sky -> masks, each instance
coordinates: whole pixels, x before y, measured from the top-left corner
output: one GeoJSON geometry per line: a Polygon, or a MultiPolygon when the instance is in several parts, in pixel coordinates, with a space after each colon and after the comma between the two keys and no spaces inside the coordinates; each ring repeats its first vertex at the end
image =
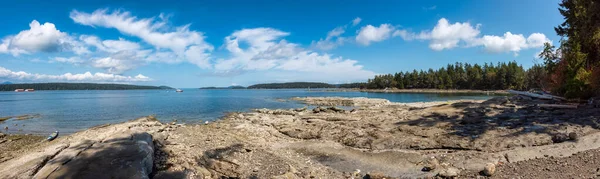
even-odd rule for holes
{"type": "Polygon", "coordinates": [[[15,83],[66,82],[117,83],[148,85],[165,85],[182,88],[241,85],[245,86],[260,83],[305,81],[335,83],[363,82],[375,75],[404,71],[436,69],[455,62],[474,63],[491,63],[515,61],[527,68],[540,61],[536,57],[546,41],[558,46],[559,38],[553,28],[564,21],[558,10],[558,0],[450,1],[360,1],[356,0],[334,1],[308,1],[276,0],[244,1],[240,0],[200,1],[50,1],[8,0],[0,8],[0,73],[0,82],[7,81],[15,83]]]}

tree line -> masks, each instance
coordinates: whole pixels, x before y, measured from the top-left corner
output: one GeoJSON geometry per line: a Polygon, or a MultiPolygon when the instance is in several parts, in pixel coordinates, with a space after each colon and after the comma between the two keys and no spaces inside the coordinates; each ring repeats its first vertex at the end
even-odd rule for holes
{"type": "Polygon", "coordinates": [[[146,89],[172,89],[171,87],[165,86],[142,86],[138,85],[116,84],[107,84],[85,83],[32,83],[28,84],[0,84],[0,91],[13,91],[16,89],[23,89],[46,90],[125,90],[146,89]]]}
{"type": "Polygon", "coordinates": [[[544,60],[545,69],[547,73],[544,78],[544,82],[549,90],[556,94],[565,96],[571,98],[585,98],[600,95],[600,0],[563,0],[559,5],[559,12],[564,18],[564,22],[555,27],[555,31],[561,38],[559,47],[556,47],[549,43],[545,44],[545,48],[540,55],[544,60]]]}
{"type": "Polygon", "coordinates": [[[515,62],[511,62],[505,63],[501,62],[496,64],[488,63],[481,65],[477,64],[461,63],[449,64],[436,70],[430,68],[426,71],[421,70],[419,71],[415,70],[390,74],[378,75],[373,78],[368,80],[364,87],[372,89],[394,88],[403,89],[423,88],[432,89],[461,89],[484,90],[492,90],[513,89],[520,90],[534,88],[540,88],[539,83],[535,81],[534,72],[541,66],[537,65],[527,70],[515,62]]]}
{"type": "Polygon", "coordinates": [[[361,87],[372,88],[388,88],[393,87],[402,89],[411,88],[463,89],[497,90],[510,89],[524,90],[539,89],[570,98],[587,98],[600,95],[600,0],[562,0],[558,9],[565,21],[554,28],[557,35],[561,36],[560,45],[556,47],[549,43],[545,43],[543,51],[538,55],[543,60],[543,64],[537,64],[526,70],[514,62],[493,64],[475,65],[458,63],[436,70],[404,72],[393,74],[379,75],[369,81],[361,87]]]}

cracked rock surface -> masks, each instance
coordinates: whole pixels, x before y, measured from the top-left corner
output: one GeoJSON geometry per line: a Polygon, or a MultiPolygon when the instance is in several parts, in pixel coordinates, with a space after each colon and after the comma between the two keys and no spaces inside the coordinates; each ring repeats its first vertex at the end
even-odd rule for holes
{"type": "MultiPolygon", "coordinates": [[[[345,178],[370,177],[400,178],[453,177],[476,177],[487,167],[494,166],[495,172],[485,172],[493,177],[509,176],[513,177],[552,176],[561,178],[577,176],[564,171],[572,169],[561,161],[578,162],[582,167],[576,170],[588,171],[595,176],[596,167],[592,161],[584,161],[585,156],[600,156],[600,117],[600,108],[558,109],[546,109],[536,106],[542,102],[509,97],[499,97],[484,101],[465,100],[461,101],[416,103],[394,103],[381,99],[355,98],[320,98],[294,98],[307,104],[318,106],[314,109],[258,109],[252,112],[229,114],[218,121],[205,124],[187,124],[161,123],[149,117],[123,123],[96,127],[67,136],[62,136],[51,142],[39,142],[18,150],[9,150],[0,156],[0,178],[220,178],[224,177],[243,178],[345,178]],[[552,169],[565,169],[548,175],[535,174],[545,168],[552,169]],[[543,165],[541,169],[519,169],[525,167],[534,168],[543,165]],[[342,109],[334,106],[351,106],[342,109]]],[[[12,142],[4,142],[0,148],[12,142]]]]}

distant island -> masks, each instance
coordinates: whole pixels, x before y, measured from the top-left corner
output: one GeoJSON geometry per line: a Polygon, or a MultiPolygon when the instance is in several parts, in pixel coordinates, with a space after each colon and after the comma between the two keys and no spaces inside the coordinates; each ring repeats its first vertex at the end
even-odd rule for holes
{"type": "Polygon", "coordinates": [[[26,84],[0,84],[0,91],[13,91],[16,89],[24,89],[47,90],[127,90],[148,89],[174,89],[167,86],[144,86],[138,85],[116,84],[108,84],[86,83],[28,83],[26,84]]]}
{"type": "Polygon", "coordinates": [[[287,83],[275,83],[257,84],[246,87],[249,89],[283,89],[304,88],[335,88],[338,86],[332,84],[315,82],[291,82],[287,83]]]}
{"type": "Polygon", "coordinates": [[[246,89],[246,87],[242,86],[230,86],[228,87],[202,87],[198,89],[246,89]]]}

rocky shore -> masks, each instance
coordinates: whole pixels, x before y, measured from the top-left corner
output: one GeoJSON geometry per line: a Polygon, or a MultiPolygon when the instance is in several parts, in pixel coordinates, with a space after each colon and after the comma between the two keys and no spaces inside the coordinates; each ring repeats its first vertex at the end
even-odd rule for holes
{"type": "Polygon", "coordinates": [[[547,102],[515,97],[499,97],[484,101],[465,100],[459,101],[422,103],[394,103],[381,99],[357,98],[293,98],[303,103],[319,107],[292,109],[260,109],[246,113],[232,113],[218,121],[206,124],[188,125],[174,123],[161,123],[151,116],[124,123],[100,126],[67,136],[63,136],[51,142],[33,140],[18,145],[11,139],[17,136],[0,136],[0,149],[5,149],[0,156],[0,178],[220,178],[224,177],[241,178],[429,178],[434,177],[445,178],[462,177],[473,178],[483,176],[495,178],[560,178],[599,177],[600,171],[594,159],[600,158],[600,129],[600,109],[581,105],[576,109],[548,108],[538,105],[547,102]]]}
{"type": "Polygon", "coordinates": [[[337,89],[328,89],[325,91],[358,91],[362,92],[383,93],[424,93],[447,94],[476,94],[499,95],[506,95],[510,94],[507,91],[503,90],[478,90],[456,89],[399,89],[395,88],[387,89],[370,89],[348,88],[339,88],[337,89]]]}

